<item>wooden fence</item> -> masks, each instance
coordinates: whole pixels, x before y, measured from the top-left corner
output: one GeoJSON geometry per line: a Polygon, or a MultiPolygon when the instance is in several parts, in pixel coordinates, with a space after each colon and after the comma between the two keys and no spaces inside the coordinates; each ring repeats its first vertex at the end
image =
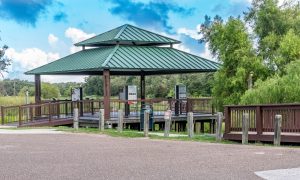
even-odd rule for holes
{"type": "Polygon", "coordinates": [[[249,136],[249,140],[266,141],[272,140],[274,129],[274,123],[275,115],[279,114],[282,115],[282,127],[283,141],[292,142],[300,142],[300,104],[280,104],[276,105],[261,105],[239,106],[225,106],[225,129],[224,138],[232,140],[241,140],[242,122],[242,117],[245,112],[249,115],[249,130],[250,134],[249,136]]]}
{"type": "MultiPolygon", "coordinates": [[[[92,116],[97,115],[100,109],[103,109],[103,100],[85,100],[73,102],[68,100],[62,101],[45,101],[39,104],[32,104],[17,106],[1,106],[0,110],[1,118],[1,124],[17,124],[18,126],[22,126],[34,124],[39,124],[43,123],[51,125],[59,125],[59,122],[68,123],[70,123],[73,117],[73,110],[76,106],[79,110],[80,116],[92,116]]],[[[175,110],[176,102],[179,106],[179,115],[186,115],[190,111],[197,113],[213,113],[214,109],[212,105],[212,98],[198,98],[196,99],[179,100],[173,99],[148,99],[144,100],[128,101],[112,99],[110,101],[110,110],[111,118],[117,117],[117,110],[125,108],[125,104],[130,104],[130,112],[129,116],[139,116],[142,104],[147,104],[151,106],[156,115],[163,115],[164,112],[169,109],[175,110]]]]}

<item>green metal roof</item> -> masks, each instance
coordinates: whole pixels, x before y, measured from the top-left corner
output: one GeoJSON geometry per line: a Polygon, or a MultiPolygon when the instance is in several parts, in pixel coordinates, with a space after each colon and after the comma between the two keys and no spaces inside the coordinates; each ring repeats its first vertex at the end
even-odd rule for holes
{"type": "Polygon", "coordinates": [[[134,46],[117,45],[115,46],[101,47],[83,50],[60,59],[27,72],[24,74],[34,74],[49,75],[53,74],[62,75],[70,74],[101,75],[101,72],[105,69],[109,69],[112,75],[138,75],[143,71],[146,75],[157,74],[171,74],[178,73],[201,72],[208,72],[215,71],[219,68],[220,64],[179,50],[173,48],[165,47],[134,46]]]}
{"type": "Polygon", "coordinates": [[[126,24],[124,25],[116,28],[98,35],[83,41],[75,44],[77,46],[97,46],[110,45],[123,44],[127,45],[131,44],[138,45],[155,45],[174,44],[179,43],[181,42],[176,40],[154,33],[137,27],[130,25],[126,24]]]}

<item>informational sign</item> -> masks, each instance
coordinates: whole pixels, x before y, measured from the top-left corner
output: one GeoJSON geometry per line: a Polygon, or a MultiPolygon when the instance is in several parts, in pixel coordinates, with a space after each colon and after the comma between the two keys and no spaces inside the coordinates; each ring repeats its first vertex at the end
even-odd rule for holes
{"type": "Polygon", "coordinates": [[[177,99],[186,99],[187,97],[186,86],[182,85],[180,85],[179,88],[179,98],[177,99]]]}
{"type": "Polygon", "coordinates": [[[187,93],[186,86],[184,85],[176,85],[175,88],[175,98],[178,99],[187,99],[187,93]]]}
{"type": "Polygon", "coordinates": [[[72,101],[80,101],[81,99],[81,93],[80,95],[81,91],[80,88],[73,88],[72,91],[71,97],[72,101]]]}
{"type": "Polygon", "coordinates": [[[137,99],[137,86],[131,85],[129,86],[128,87],[128,100],[131,101],[136,101],[137,99]]]}

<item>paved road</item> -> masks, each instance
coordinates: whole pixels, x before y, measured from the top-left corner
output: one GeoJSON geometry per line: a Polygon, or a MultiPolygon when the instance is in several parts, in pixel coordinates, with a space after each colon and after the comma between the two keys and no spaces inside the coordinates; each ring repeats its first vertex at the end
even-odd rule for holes
{"type": "Polygon", "coordinates": [[[166,141],[159,140],[139,139],[115,138],[102,135],[80,134],[43,134],[39,135],[35,134],[12,134],[8,135],[0,134],[0,179],[24,180],[45,179],[135,179],[261,179],[253,172],[260,171],[288,168],[300,168],[300,148],[278,148],[219,144],[192,142],[166,141]]]}

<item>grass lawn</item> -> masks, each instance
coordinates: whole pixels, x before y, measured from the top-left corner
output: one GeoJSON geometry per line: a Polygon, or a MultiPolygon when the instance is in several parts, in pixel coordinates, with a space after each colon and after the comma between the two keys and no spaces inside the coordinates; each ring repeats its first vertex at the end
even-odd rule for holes
{"type": "MultiPolygon", "coordinates": [[[[144,137],[144,136],[143,132],[139,131],[131,130],[122,130],[124,131],[120,133],[115,129],[106,129],[102,132],[100,131],[96,128],[79,128],[79,130],[72,129],[74,128],[60,126],[56,128],[57,130],[66,132],[79,133],[86,133],[101,134],[105,134],[114,137],[138,138],[140,138],[144,137]]],[[[174,140],[189,141],[210,142],[216,142],[215,138],[213,135],[205,134],[197,134],[192,138],[190,138],[186,136],[182,136],[182,135],[187,133],[182,133],[171,132],[170,134],[178,135],[180,136],[172,137],[165,137],[157,134],[162,134],[163,132],[162,131],[158,131],[152,132],[150,130],[149,138],[152,139],[174,140]]],[[[227,141],[224,140],[219,143],[233,143],[235,142],[227,141]]]]}

